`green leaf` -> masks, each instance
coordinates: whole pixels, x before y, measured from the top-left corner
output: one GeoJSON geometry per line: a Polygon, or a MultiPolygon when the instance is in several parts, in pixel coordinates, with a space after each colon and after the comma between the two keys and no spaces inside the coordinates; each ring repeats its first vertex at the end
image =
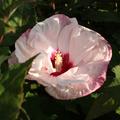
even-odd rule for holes
{"type": "Polygon", "coordinates": [[[4,91],[5,90],[3,86],[3,85],[0,84],[0,96],[4,91]]]}
{"type": "Polygon", "coordinates": [[[1,37],[4,33],[4,26],[5,28],[3,21],[0,20],[0,35],[1,37]]]}
{"type": "MultiPolygon", "coordinates": [[[[30,80],[29,84],[25,84],[27,88],[26,91],[29,91],[29,93],[26,92],[26,97],[24,98],[26,98],[23,104],[23,106],[30,118],[34,120],[73,120],[74,117],[74,120],[78,120],[76,119],[79,118],[79,113],[80,113],[78,109],[80,105],[79,102],[82,102],[78,100],[72,101],[63,101],[57,100],[52,97],[51,97],[45,92],[44,87],[40,86],[39,86],[36,88],[35,86],[34,89],[31,90],[31,82],[30,80]]],[[[23,119],[23,116],[20,116],[21,119],[23,119]]],[[[32,84],[34,84],[33,81],[32,84]]]]}
{"type": "Polygon", "coordinates": [[[31,59],[25,63],[21,64],[17,64],[12,66],[11,67],[6,73],[2,75],[0,82],[0,84],[4,87],[4,91],[2,93],[1,91],[0,100],[0,118],[2,118],[2,120],[16,120],[19,114],[19,110],[21,109],[21,105],[23,101],[23,97],[24,95],[23,90],[24,78],[27,72],[27,71],[29,68],[33,59],[33,58],[31,59]]]}
{"type": "Polygon", "coordinates": [[[8,57],[9,52],[9,48],[7,47],[0,47],[0,67],[1,65],[8,57]]]}
{"type": "Polygon", "coordinates": [[[103,94],[98,97],[93,104],[89,112],[88,113],[86,120],[91,120],[103,115],[111,111],[116,110],[116,109],[120,104],[120,96],[116,93],[118,93],[119,90],[120,92],[120,66],[119,65],[115,66],[112,70],[114,72],[115,76],[113,80],[108,87],[107,87],[103,89],[103,94]]]}
{"type": "Polygon", "coordinates": [[[115,74],[116,79],[119,79],[120,81],[120,65],[118,65],[114,67],[113,70],[113,71],[115,74]]]}
{"type": "Polygon", "coordinates": [[[113,33],[112,37],[116,40],[118,45],[120,45],[120,39],[119,41],[120,37],[120,31],[113,33]]]}
{"type": "Polygon", "coordinates": [[[120,17],[116,12],[102,11],[96,11],[91,9],[82,13],[84,15],[85,19],[86,19],[96,22],[109,22],[120,23],[120,17]]]}
{"type": "Polygon", "coordinates": [[[100,116],[101,116],[107,113],[116,109],[120,104],[120,96],[116,93],[118,93],[119,90],[120,92],[120,86],[116,86],[116,87],[107,88],[104,90],[102,95],[101,95],[96,99],[88,113],[87,118],[86,116],[86,120],[92,120],[99,117],[100,116]]]}
{"type": "Polygon", "coordinates": [[[120,106],[116,109],[116,113],[120,115],[120,106]]]}
{"type": "Polygon", "coordinates": [[[112,87],[120,85],[120,65],[115,66],[112,70],[114,72],[115,76],[115,78],[114,79],[108,87],[112,87]]]}

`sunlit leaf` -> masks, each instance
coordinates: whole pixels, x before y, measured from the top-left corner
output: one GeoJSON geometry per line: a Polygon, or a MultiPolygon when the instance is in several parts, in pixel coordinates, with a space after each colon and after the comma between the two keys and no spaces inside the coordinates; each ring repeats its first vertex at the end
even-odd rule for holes
{"type": "Polygon", "coordinates": [[[120,115],[120,106],[116,109],[116,113],[120,115]]]}
{"type": "Polygon", "coordinates": [[[110,87],[112,87],[120,85],[120,65],[118,65],[113,68],[114,75],[115,73],[115,78],[114,79],[109,86],[110,87]]]}
{"type": "Polygon", "coordinates": [[[1,93],[0,98],[0,118],[2,118],[2,120],[13,120],[17,119],[19,112],[20,108],[21,110],[21,105],[23,101],[23,97],[24,95],[23,90],[24,78],[31,63],[33,59],[33,58],[31,59],[25,63],[23,64],[18,64],[11,66],[10,70],[5,73],[2,77],[0,81],[0,84],[4,87],[4,91],[1,93]]]}

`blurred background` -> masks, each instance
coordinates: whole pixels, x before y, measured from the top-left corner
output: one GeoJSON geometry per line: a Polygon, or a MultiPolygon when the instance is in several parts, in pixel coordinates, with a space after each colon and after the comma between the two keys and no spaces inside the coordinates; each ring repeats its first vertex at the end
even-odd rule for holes
{"type": "Polygon", "coordinates": [[[0,119],[3,120],[102,120],[120,120],[120,66],[120,0],[0,0],[0,119]],[[81,98],[74,100],[64,101],[56,100],[48,95],[44,90],[44,88],[35,82],[29,81],[24,81],[25,74],[29,67],[31,60],[21,65],[16,65],[9,67],[7,61],[11,53],[14,51],[15,47],[14,47],[16,39],[24,32],[29,28],[32,28],[36,23],[41,21],[57,13],[61,13],[66,15],[70,17],[76,17],[79,23],[84,26],[94,30],[98,32],[111,44],[113,52],[113,56],[108,69],[107,75],[107,79],[103,87],[94,93],[86,97],[81,98]]]}

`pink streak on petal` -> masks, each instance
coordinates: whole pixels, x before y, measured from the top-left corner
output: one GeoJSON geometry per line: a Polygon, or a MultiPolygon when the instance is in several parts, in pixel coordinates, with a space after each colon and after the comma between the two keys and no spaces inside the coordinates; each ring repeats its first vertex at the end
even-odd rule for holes
{"type": "Polygon", "coordinates": [[[69,25],[71,22],[70,18],[66,16],[63,14],[56,14],[58,15],[54,15],[53,18],[58,18],[59,20],[59,22],[61,26],[61,28],[64,28],[64,26],[69,25]]]}
{"type": "Polygon", "coordinates": [[[17,64],[18,62],[18,60],[14,52],[13,52],[8,60],[9,65],[17,64]]]}
{"type": "Polygon", "coordinates": [[[21,35],[23,36],[21,37],[25,37],[26,39],[27,40],[29,36],[29,34],[31,30],[32,29],[27,29],[27,31],[21,35]]]}

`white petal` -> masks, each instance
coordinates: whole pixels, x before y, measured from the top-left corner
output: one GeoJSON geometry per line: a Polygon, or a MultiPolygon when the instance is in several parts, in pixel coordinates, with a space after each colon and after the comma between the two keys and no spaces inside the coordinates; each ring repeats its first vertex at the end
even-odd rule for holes
{"type": "Polygon", "coordinates": [[[51,79],[50,81],[50,78],[52,78],[50,75],[50,73],[54,72],[54,69],[51,62],[48,54],[44,53],[41,53],[33,60],[32,65],[28,73],[28,76],[26,78],[28,79],[35,80],[39,83],[45,86],[48,84],[52,84],[53,80],[51,79]]]}
{"type": "MultiPolygon", "coordinates": [[[[75,29],[71,39],[70,40],[70,44],[69,48],[70,58],[71,61],[74,61],[74,64],[77,65],[81,62],[85,62],[102,60],[104,59],[105,61],[105,58],[108,54],[110,50],[109,51],[110,47],[106,40],[105,42],[103,37],[94,31],[91,30],[82,26],[80,26],[75,29]]],[[[108,57],[108,62],[111,58],[111,53],[108,57]]]]}
{"type": "Polygon", "coordinates": [[[76,27],[77,26],[78,26],[77,20],[74,18],[69,19],[71,22],[62,29],[59,36],[58,43],[58,47],[60,51],[64,53],[68,53],[69,52],[69,48],[70,40],[71,40],[73,31],[76,27]]]}
{"type": "Polygon", "coordinates": [[[75,29],[73,33],[74,33],[72,37],[74,39],[70,39],[70,47],[69,49],[70,53],[70,57],[73,62],[75,62],[75,64],[74,64],[76,67],[70,69],[66,72],[57,77],[57,82],[56,86],[50,86],[46,87],[46,91],[52,96],[58,99],[74,99],[80,97],[85,96],[93,92],[99,88],[101,87],[101,86],[104,82],[106,78],[106,73],[109,61],[110,61],[112,55],[112,51],[110,45],[105,41],[103,37],[102,37],[97,33],[93,31],[82,27],[82,29],[75,29]]]}
{"type": "Polygon", "coordinates": [[[27,44],[27,42],[30,32],[30,30],[27,30],[26,32],[21,35],[18,39],[15,44],[15,49],[16,47],[15,52],[16,57],[17,56],[19,64],[20,63],[22,63],[29,59],[31,57],[35,55],[36,54],[36,50],[27,44]]]}
{"type": "Polygon", "coordinates": [[[55,15],[47,19],[42,22],[40,22],[36,25],[35,26],[32,30],[33,31],[30,35],[30,37],[28,41],[29,44],[33,47],[39,50],[45,50],[49,47],[47,46],[51,46],[53,49],[57,49],[58,47],[58,38],[61,31],[64,27],[70,23],[70,21],[67,16],[60,14],[62,15],[55,15]]]}
{"type": "Polygon", "coordinates": [[[71,69],[57,78],[57,82],[56,86],[50,86],[50,85],[46,87],[46,91],[52,96],[58,99],[63,99],[61,100],[68,99],[73,99],[85,96],[93,92],[99,88],[104,82],[106,78],[107,63],[98,62],[98,63],[84,65],[76,68],[76,67],[71,69]]]}
{"type": "Polygon", "coordinates": [[[23,62],[24,62],[35,55],[41,52],[42,51],[46,51],[51,47],[53,49],[57,49],[58,45],[57,46],[58,42],[58,37],[62,29],[71,22],[67,16],[61,14],[59,15],[55,15],[47,19],[42,22],[37,23],[28,33],[28,31],[23,34],[16,42],[15,46],[16,48],[15,53],[20,63],[23,62]]]}
{"type": "Polygon", "coordinates": [[[59,37],[58,42],[58,47],[60,51],[64,53],[68,53],[69,51],[69,45],[72,38],[72,34],[76,26],[79,26],[75,23],[72,23],[64,27],[64,29],[62,29],[62,30],[59,37]]]}
{"type": "Polygon", "coordinates": [[[16,46],[15,54],[18,58],[18,62],[24,62],[30,58],[38,53],[41,53],[35,59],[32,64],[32,66],[30,70],[29,71],[27,78],[34,80],[43,85],[46,87],[46,91],[52,96],[58,99],[74,99],[80,97],[85,96],[95,91],[96,90],[104,83],[106,76],[107,67],[112,55],[112,51],[110,46],[104,38],[96,32],[82,26],[78,26],[76,19],[71,19],[64,15],[55,15],[39,23],[29,31],[25,32],[16,42],[15,46],[16,46]],[[50,60],[50,56],[52,52],[57,49],[59,49],[64,53],[68,52],[70,57],[70,60],[74,65],[75,66],[64,73],[56,77],[54,77],[50,75],[54,70],[54,69],[50,60]]]}

